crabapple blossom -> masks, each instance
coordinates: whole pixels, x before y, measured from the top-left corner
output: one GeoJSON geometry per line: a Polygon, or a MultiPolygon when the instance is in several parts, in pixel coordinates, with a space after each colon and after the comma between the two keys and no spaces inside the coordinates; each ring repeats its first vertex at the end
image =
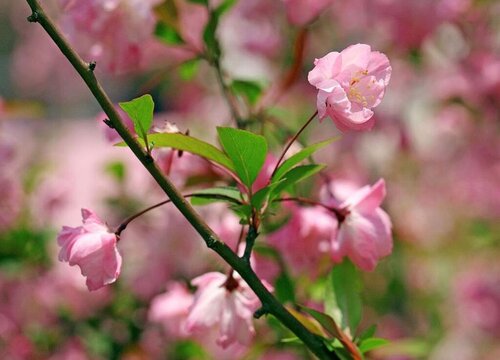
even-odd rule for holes
{"type": "MultiPolygon", "coordinates": [[[[392,226],[391,221],[387,213],[379,207],[385,196],[386,192],[385,181],[381,179],[371,186],[367,185],[351,193],[338,207],[340,215],[344,219],[339,219],[339,229],[336,236],[332,237],[331,250],[332,259],[336,262],[341,262],[346,256],[356,265],[363,270],[368,271],[373,271],[379,259],[388,255],[392,252],[392,226]]],[[[335,205],[338,201],[334,199],[328,199],[326,203],[335,205]]]]}
{"type": "Polygon", "coordinates": [[[288,21],[292,24],[300,26],[306,25],[319,15],[322,11],[332,4],[332,0],[316,0],[312,1],[308,0],[283,0],[286,7],[286,10],[288,21]]]}
{"type": "Polygon", "coordinates": [[[285,204],[291,210],[291,216],[287,224],[268,236],[269,243],[278,249],[293,269],[300,271],[309,270],[319,270],[318,264],[328,253],[330,245],[330,239],[337,234],[338,222],[327,210],[319,206],[311,207],[300,207],[290,203],[285,204]]]}
{"type": "Polygon", "coordinates": [[[117,241],[117,235],[109,231],[107,226],[93,211],[86,209],[82,209],[83,226],[75,227],[76,228],[64,226],[63,227],[57,238],[58,244],[61,248],[58,260],[68,262],[71,266],[76,265],[80,267],[82,275],[87,277],[86,284],[89,290],[96,290],[115,281],[120,273],[122,259],[116,247],[117,241]]]}
{"type": "Polygon", "coordinates": [[[144,43],[152,36],[155,20],[152,9],[161,0],[92,0],[84,1],[60,0],[63,15],[61,21],[62,27],[74,44],[92,60],[104,63],[106,68],[113,73],[129,71],[138,67],[142,62],[144,43]]]}
{"type": "Polygon", "coordinates": [[[192,280],[192,284],[198,287],[195,298],[186,322],[186,327],[189,333],[201,330],[217,327],[219,332],[219,336],[216,343],[224,348],[235,342],[245,345],[248,345],[255,333],[255,330],[252,322],[253,314],[260,306],[260,302],[258,298],[244,281],[238,275],[228,276],[218,272],[211,272],[200,276],[192,280]]]}
{"type": "Polygon", "coordinates": [[[341,131],[354,130],[370,130],[374,125],[372,109],[380,104],[390,79],[392,69],[388,59],[384,54],[371,50],[371,46],[364,44],[356,44],[349,47],[340,52],[331,52],[314,62],[315,66],[308,74],[308,81],[319,90],[317,97],[317,106],[320,119],[329,116],[341,131]]]}
{"type": "Polygon", "coordinates": [[[161,323],[170,334],[183,337],[188,335],[185,325],[185,321],[193,302],[193,295],[190,293],[185,285],[180,283],[170,283],[166,292],[157,296],[152,300],[148,316],[150,321],[154,322],[161,323]]]}

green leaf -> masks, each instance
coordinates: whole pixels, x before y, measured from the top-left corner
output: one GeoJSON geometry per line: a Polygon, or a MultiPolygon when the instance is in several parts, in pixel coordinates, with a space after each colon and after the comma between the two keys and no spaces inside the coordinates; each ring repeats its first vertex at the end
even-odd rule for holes
{"type": "Polygon", "coordinates": [[[179,75],[180,76],[182,80],[187,81],[192,80],[198,71],[200,62],[200,59],[196,58],[195,59],[189,60],[181,64],[178,69],[179,75]]]}
{"type": "Polygon", "coordinates": [[[219,42],[216,36],[216,32],[218,25],[219,19],[219,15],[215,12],[211,12],[209,19],[204,29],[203,34],[203,38],[206,49],[210,58],[214,59],[218,59],[221,54],[221,50],[219,42]]]}
{"type": "Polygon", "coordinates": [[[188,2],[195,3],[195,4],[206,5],[204,6],[208,5],[208,0],[188,0],[188,2]]]}
{"type": "Polygon", "coordinates": [[[194,205],[205,205],[210,203],[222,201],[231,203],[236,204],[242,204],[242,195],[240,191],[235,187],[215,187],[206,189],[198,190],[193,193],[195,195],[191,197],[191,203],[194,205]]]}
{"type": "Polygon", "coordinates": [[[357,338],[359,343],[360,343],[365,340],[372,337],[375,333],[377,328],[377,324],[373,324],[363,331],[357,338]]]}
{"type": "Polygon", "coordinates": [[[175,28],[163,22],[158,22],[155,27],[154,34],[159,40],[168,45],[179,45],[185,43],[182,37],[175,28]]]}
{"type": "Polygon", "coordinates": [[[341,337],[338,327],[332,317],[327,314],[318,311],[301,305],[299,305],[301,310],[305,311],[321,324],[321,325],[332,337],[340,339],[341,337]]]}
{"type": "Polygon", "coordinates": [[[303,149],[292,156],[282,163],[274,175],[272,180],[277,180],[281,178],[286,172],[296,165],[310,156],[317,151],[326,146],[330,144],[338,139],[338,137],[329,139],[309,146],[303,149]]]}
{"type": "Polygon", "coordinates": [[[273,198],[279,195],[283,191],[287,189],[291,186],[314,175],[319,172],[326,167],[325,165],[311,164],[309,165],[297,166],[286,173],[283,177],[281,181],[274,189],[271,196],[273,198]]]}
{"type": "Polygon", "coordinates": [[[261,86],[255,81],[241,80],[234,80],[230,86],[233,92],[238,95],[242,96],[246,98],[250,104],[254,105],[258,100],[261,96],[262,90],[261,86]]]}
{"type": "Polygon", "coordinates": [[[348,261],[345,261],[340,264],[335,265],[330,273],[325,291],[325,309],[328,314],[332,316],[336,323],[341,325],[342,329],[349,329],[350,333],[353,334],[361,320],[362,309],[361,294],[362,283],[359,273],[352,263],[348,261]]]}
{"type": "Polygon", "coordinates": [[[148,147],[147,134],[151,126],[153,121],[154,103],[151,95],[147,94],[132,100],[128,102],[120,102],[119,104],[122,109],[126,112],[133,122],[136,133],[143,139],[146,146],[148,147]]]}
{"type": "Polygon", "coordinates": [[[236,0],[225,0],[214,10],[209,13],[209,19],[204,29],[203,34],[203,39],[209,56],[213,59],[219,59],[221,54],[220,44],[216,36],[216,33],[219,22],[221,16],[231,8],[236,2],[236,0]]]}
{"type": "MultiPolygon", "coordinates": [[[[169,147],[188,152],[203,157],[216,163],[234,172],[234,166],[231,160],[221,150],[210,144],[196,138],[187,135],[176,133],[160,133],[158,134],[150,134],[149,138],[155,147],[169,147]]],[[[127,145],[123,142],[115,145],[119,146],[125,146],[127,145]]]]}
{"type": "Polygon", "coordinates": [[[274,292],[278,300],[283,303],[290,302],[295,302],[295,289],[294,282],[290,278],[286,272],[282,272],[275,280],[274,292]]]}
{"type": "Polygon", "coordinates": [[[257,177],[265,161],[267,150],[267,143],[264,137],[252,133],[244,130],[225,127],[218,127],[217,129],[220,141],[226,153],[234,164],[235,171],[243,183],[250,188],[257,177]]]}
{"type": "Polygon", "coordinates": [[[381,338],[369,338],[365,340],[360,344],[359,349],[363,354],[367,352],[388,344],[389,342],[388,340],[381,338]]]}
{"type": "Polygon", "coordinates": [[[215,11],[218,15],[219,16],[223,15],[226,12],[235,4],[236,4],[237,0],[224,0],[216,9],[215,11]]]}
{"type": "Polygon", "coordinates": [[[124,183],[126,176],[126,168],[124,163],[120,161],[115,161],[108,163],[105,167],[105,171],[114,178],[117,182],[121,184],[124,183]]]}

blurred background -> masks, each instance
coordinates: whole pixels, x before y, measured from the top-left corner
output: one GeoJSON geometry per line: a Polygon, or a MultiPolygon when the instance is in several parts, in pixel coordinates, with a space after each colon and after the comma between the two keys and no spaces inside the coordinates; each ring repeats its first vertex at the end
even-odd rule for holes
{"type": "MultiPolygon", "coordinates": [[[[415,0],[287,1],[239,0],[223,15],[217,33],[221,43],[223,78],[252,85],[254,96],[236,97],[249,129],[265,135],[277,156],[282,145],[315,110],[315,90],[306,80],[315,58],[360,42],[388,55],[394,71],[383,103],[375,110],[376,124],[370,132],[348,133],[317,155],[316,160],[328,164],[328,178],[361,186],[385,177],[388,193],[384,206],[394,224],[394,252],[371,273],[364,274],[364,327],[377,323],[377,335],[391,340],[391,344],[372,354],[372,359],[500,359],[500,3],[493,0],[415,0]]],[[[161,191],[128,150],[113,147],[119,138],[102,123],[104,116],[79,77],[40,27],[25,21],[30,12],[25,1],[0,0],[0,359],[300,359],[308,357],[299,346],[279,342],[285,331],[271,320],[256,321],[257,336],[252,347],[233,346],[224,352],[215,346],[213,333],[189,338],[174,329],[176,322],[153,315],[152,302],[176,282],[184,283],[206,271],[226,269],[172,206],[162,207],[130,225],[118,245],[125,261],[118,282],[95,292],[88,292],[78,268],[57,261],[56,235],[62,225],[78,226],[82,206],[95,210],[113,228],[133,212],[164,199],[161,191]]],[[[206,10],[194,1],[128,0],[46,0],[42,2],[84,59],[97,61],[96,73],[115,103],[151,92],[156,102],[155,124],[174,123],[182,130],[215,144],[215,125],[234,125],[214,69],[196,55],[203,49],[202,31],[207,21],[206,10]]],[[[169,151],[154,154],[182,190],[217,183],[221,176],[203,161],[187,154],[168,163],[169,151]]],[[[240,231],[237,218],[223,205],[210,205],[199,210],[226,242],[234,244],[240,231]]],[[[310,271],[290,273],[298,299],[315,302],[321,281],[310,271]]],[[[302,141],[308,143],[341,134],[328,118],[311,126],[302,141]]],[[[284,274],[268,259],[262,259],[260,274],[274,285],[284,274]]],[[[315,198],[322,180],[318,178],[302,191],[315,198]]],[[[263,235],[259,242],[272,248],[263,235]]]]}

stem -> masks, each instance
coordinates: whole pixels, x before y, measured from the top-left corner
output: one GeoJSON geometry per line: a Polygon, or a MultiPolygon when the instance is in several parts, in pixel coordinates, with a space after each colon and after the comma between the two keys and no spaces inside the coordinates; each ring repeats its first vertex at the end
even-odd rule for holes
{"type": "Polygon", "coordinates": [[[223,242],[217,236],[172,183],[169,179],[164,176],[152,158],[136,140],[126,128],[113,104],[94,75],[92,66],[83,61],[68,43],[57,29],[53,22],[44,12],[37,0],[26,0],[33,13],[28,19],[31,22],[38,22],[48,34],[80,75],[108,117],[111,123],[135,155],[178,209],[201,236],[204,240],[207,246],[221,256],[247,283],[259,298],[265,308],[300,339],[319,359],[338,359],[337,355],[330,353],[320,338],[309,331],[270,293],[246,261],[241,259],[223,242]]]}
{"type": "Polygon", "coordinates": [[[314,113],[307,121],[292,138],[287,144],[283,151],[282,152],[278,161],[275,166],[275,167],[270,177],[270,179],[272,179],[283,159],[286,153],[294,142],[295,142],[300,135],[316,116],[318,113],[317,109],[314,113]]]}
{"type": "Polygon", "coordinates": [[[242,257],[249,265],[250,263],[250,259],[252,250],[255,243],[255,241],[258,235],[257,229],[252,225],[250,225],[246,238],[246,244],[243,256],[242,257]]]}
{"type": "Polygon", "coordinates": [[[231,94],[231,92],[224,79],[223,73],[221,68],[219,59],[216,59],[210,62],[213,66],[215,70],[217,80],[220,86],[222,93],[224,99],[230,111],[231,115],[235,121],[238,128],[240,128],[241,122],[241,118],[238,111],[237,107],[231,94]]]}
{"type": "Polygon", "coordinates": [[[117,228],[114,233],[119,237],[124,230],[126,229],[130,222],[131,222],[137,218],[150,211],[154,209],[163,205],[171,202],[171,200],[169,199],[156,204],[149,207],[129,217],[122,222],[117,228]]]}
{"type": "Polygon", "coordinates": [[[345,209],[340,209],[324,204],[323,203],[306,198],[300,197],[290,197],[286,198],[279,198],[272,201],[276,201],[281,202],[292,201],[315,206],[319,206],[324,208],[334,213],[337,219],[340,224],[344,221],[346,217],[349,213],[349,211],[345,209]]]}

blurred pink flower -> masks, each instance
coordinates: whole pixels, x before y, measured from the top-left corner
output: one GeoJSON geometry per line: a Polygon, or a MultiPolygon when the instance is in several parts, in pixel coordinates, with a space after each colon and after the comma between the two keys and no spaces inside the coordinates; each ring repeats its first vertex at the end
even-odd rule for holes
{"type": "Polygon", "coordinates": [[[260,305],[260,301],[246,283],[237,276],[228,279],[227,275],[216,272],[210,272],[193,279],[192,284],[198,287],[193,305],[188,316],[186,324],[187,330],[190,332],[218,327],[219,333],[217,344],[225,348],[231,344],[237,342],[244,345],[248,345],[255,333],[252,321],[254,313],[260,305]]]}
{"type": "Polygon", "coordinates": [[[268,236],[268,242],[277,248],[294,270],[299,271],[307,270],[313,272],[320,271],[319,263],[321,259],[327,255],[330,247],[330,239],[337,234],[338,221],[325,209],[319,206],[313,207],[300,207],[293,204],[286,204],[291,211],[291,216],[287,224],[268,236]]]}
{"type": "Polygon", "coordinates": [[[364,271],[373,271],[379,259],[392,253],[392,226],[391,221],[387,213],[380,208],[381,203],[385,197],[386,193],[385,183],[382,178],[372,186],[364,186],[353,193],[344,201],[339,206],[339,211],[345,218],[340,220],[339,228],[337,236],[332,238],[332,257],[335,262],[341,262],[345,256],[349,257],[352,262],[364,271]]]}
{"type": "Polygon", "coordinates": [[[157,296],[152,300],[148,316],[150,321],[162,324],[169,334],[181,337],[187,336],[188,334],[185,325],[185,321],[189,313],[189,310],[193,303],[193,296],[188,290],[186,286],[180,283],[172,283],[168,285],[166,292],[157,296]]]}
{"type": "Polygon", "coordinates": [[[290,23],[295,25],[300,26],[306,25],[318,16],[323,11],[330,5],[332,4],[332,0],[283,0],[286,7],[287,18],[290,23]]]}
{"type": "Polygon", "coordinates": [[[386,56],[380,52],[372,51],[369,45],[357,44],[348,47],[341,52],[331,52],[322,58],[314,60],[315,67],[309,72],[308,81],[319,90],[317,98],[317,106],[320,119],[329,116],[341,131],[354,130],[370,130],[374,125],[372,109],[380,104],[390,79],[392,69],[386,56]]]}
{"type": "Polygon", "coordinates": [[[122,259],[116,247],[117,239],[116,234],[110,232],[108,228],[96,214],[91,211],[86,209],[82,209],[83,225],[75,228],[64,226],[58,236],[57,241],[61,249],[59,253],[59,260],[69,262],[70,266],[77,265],[80,267],[82,275],[87,277],[86,283],[89,290],[97,290],[105,285],[115,282],[120,273],[122,259]]]}
{"type": "Polygon", "coordinates": [[[500,337],[500,272],[497,266],[483,266],[483,269],[472,269],[458,277],[456,282],[455,291],[459,317],[465,328],[471,330],[478,329],[492,336],[500,337]]]}
{"type": "Polygon", "coordinates": [[[140,66],[143,55],[144,43],[151,38],[155,21],[152,9],[161,0],[90,0],[86,1],[60,0],[63,12],[61,23],[63,29],[73,42],[85,55],[88,61],[95,60],[103,64],[108,71],[115,73],[130,71],[140,66]]]}

